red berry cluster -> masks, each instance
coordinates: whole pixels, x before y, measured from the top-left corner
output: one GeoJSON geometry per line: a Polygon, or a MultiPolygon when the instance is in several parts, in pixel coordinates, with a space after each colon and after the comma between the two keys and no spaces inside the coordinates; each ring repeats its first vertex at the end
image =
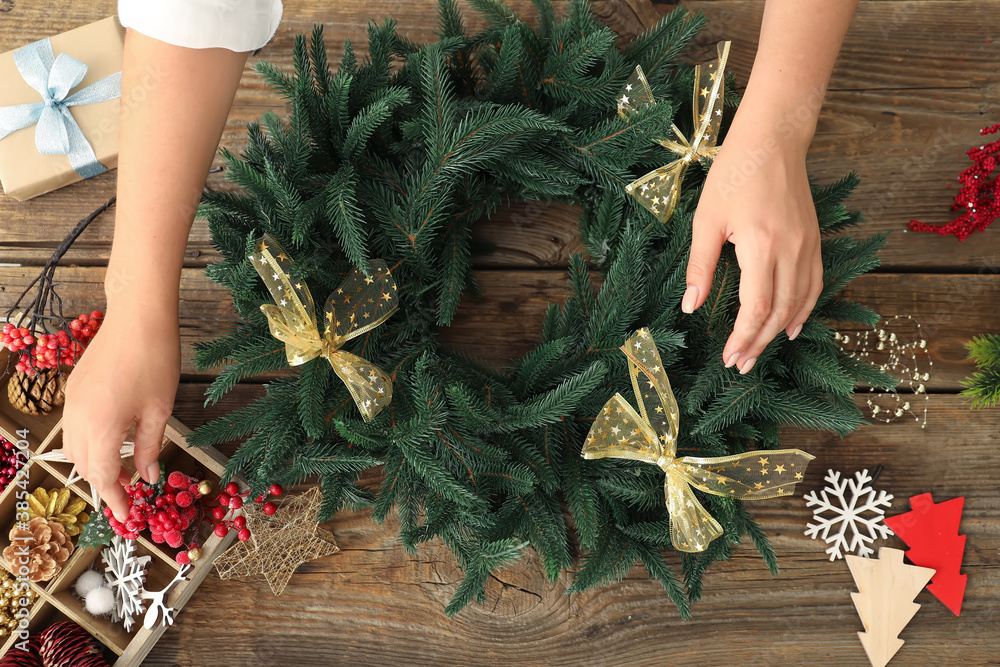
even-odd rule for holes
{"type": "Polygon", "coordinates": [[[0,492],[2,492],[16,476],[21,464],[16,453],[14,444],[10,442],[2,436],[0,436],[0,492]]]}
{"type": "Polygon", "coordinates": [[[125,488],[130,503],[129,518],[124,522],[117,521],[109,508],[104,508],[104,513],[115,533],[127,539],[136,539],[139,533],[148,528],[153,542],[160,544],[165,543],[172,548],[180,548],[184,543],[184,532],[197,523],[199,509],[196,502],[200,498],[199,481],[175,470],[170,475],[160,494],[154,498],[155,489],[147,483],[140,481],[125,488]]]}
{"type": "Polygon", "coordinates": [[[10,352],[23,352],[16,365],[17,370],[33,377],[36,370],[44,370],[56,368],[62,364],[73,366],[100,328],[104,316],[101,311],[95,310],[89,315],[83,314],[69,323],[69,331],[61,330],[54,334],[41,334],[36,337],[29,329],[16,327],[12,322],[4,324],[0,337],[0,341],[10,352]]]}
{"type": "MultiPolygon", "coordinates": [[[[213,499],[217,504],[211,511],[210,520],[214,525],[214,533],[221,538],[226,537],[230,530],[236,530],[238,539],[245,542],[251,538],[251,532],[246,526],[246,518],[241,515],[234,516],[234,513],[242,508],[245,501],[249,494],[249,490],[241,491],[235,482],[231,482],[213,499]]],[[[272,484],[269,489],[269,495],[280,496],[283,492],[283,488],[278,484],[272,484]]],[[[262,508],[266,514],[271,515],[276,511],[276,504],[267,501],[262,508]]],[[[264,503],[266,497],[262,494],[254,500],[258,503],[264,503]]]]}
{"type": "MultiPolygon", "coordinates": [[[[1000,217],[1000,175],[990,178],[1000,162],[1000,140],[972,148],[967,153],[973,164],[959,175],[961,188],[955,199],[951,209],[963,211],[959,217],[943,225],[932,225],[911,220],[909,227],[913,231],[932,232],[943,235],[952,234],[960,240],[966,239],[972,232],[985,230],[992,222],[1000,217]]],[[[981,135],[1000,133],[1000,124],[981,129],[981,135]]]]}

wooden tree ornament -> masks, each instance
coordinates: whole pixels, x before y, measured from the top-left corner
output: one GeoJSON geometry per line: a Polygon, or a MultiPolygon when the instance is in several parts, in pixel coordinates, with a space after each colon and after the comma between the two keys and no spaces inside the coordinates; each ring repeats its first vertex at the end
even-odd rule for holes
{"type": "Polygon", "coordinates": [[[912,511],[885,519],[885,523],[911,548],[906,553],[907,558],[916,565],[931,568],[936,571],[928,590],[956,615],[960,614],[968,576],[960,573],[967,536],[958,534],[965,497],[959,497],[940,503],[935,504],[930,493],[910,497],[912,511]]]}
{"type": "Polygon", "coordinates": [[[921,607],[912,600],[934,575],[934,570],[905,564],[901,550],[884,547],[879,550],[879,558],[875,559],[849,555],[845,557],[859,591],[851,595],[865,628],[858,636],[873,667],[884,667],[905,643],[897,637],[921,607]]]}

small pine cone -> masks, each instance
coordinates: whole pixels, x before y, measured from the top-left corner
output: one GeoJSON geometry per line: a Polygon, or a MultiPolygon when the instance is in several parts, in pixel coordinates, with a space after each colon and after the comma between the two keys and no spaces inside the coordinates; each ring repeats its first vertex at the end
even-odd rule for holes
{"type": "Polygon", "coordinates": [[[62,621],[52,625],[41,633],[41,644],[40,651],[43,667],[109,667],[103,655],[103,651],[99,643],[80,626],[70,621],[62,621]]]}
{"type": "Polygon", "coordinates": [[[57,369],[49,369],[38,372],[31,376],[19,371],[13,374],[8,383],[8,398],[11,405],[23,413],[35,416],[47,414],[54,408],[64,405],[65,399],[65,375],[57,369]]]}
{"type": "Polygon", "coordinates": [[[63,524],[40,517],[30,520],[27,531],[16,524],[9,533],[11,544],[3,550],[3,556],[14,572],[18,571],[21,558],[28,556],[29,579],[34,582],[50,580],[57,575],[74,550],[74,546],[63,524]]]}
{"type": "Polygon", "coordinates": [[[33,633],[29,636],[28,643],[28,650],[24,651],[12,646],[0,660],[0,667],[44,667],[39,651],[41,643],[38,633],[33,633]]]}

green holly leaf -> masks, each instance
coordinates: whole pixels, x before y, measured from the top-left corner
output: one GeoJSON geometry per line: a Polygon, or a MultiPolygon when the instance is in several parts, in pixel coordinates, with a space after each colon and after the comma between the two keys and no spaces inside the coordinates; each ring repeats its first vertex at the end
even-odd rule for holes
{"type": "Polygon", "coordinates": [[[114,536],[114,532],[110,526],[108,518],[104,516],[100,510],[91,515],[91,519],[84,524],[81,533],[78,538],[77,544],[77,548],[97,547],[109,544],[114,536]]]}

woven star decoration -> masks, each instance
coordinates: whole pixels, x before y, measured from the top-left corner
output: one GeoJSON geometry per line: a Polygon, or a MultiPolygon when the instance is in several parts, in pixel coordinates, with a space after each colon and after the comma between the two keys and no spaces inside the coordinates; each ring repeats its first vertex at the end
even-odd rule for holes
{"type": "Polygon", "coordinates": [[[243,509],[247,527],[251,532],[251,540],[239,542],[216,559],[215,566],[221,580],[246,577],[263,574],[275,596],[281,596],[292,575],[301,564],[339,552],[333,534],[317,525],[321,498],[320,488],[314,487],[297,497],[285,501],[274,515],[268,516],[255,504],[245,505],[243,509]]]}

